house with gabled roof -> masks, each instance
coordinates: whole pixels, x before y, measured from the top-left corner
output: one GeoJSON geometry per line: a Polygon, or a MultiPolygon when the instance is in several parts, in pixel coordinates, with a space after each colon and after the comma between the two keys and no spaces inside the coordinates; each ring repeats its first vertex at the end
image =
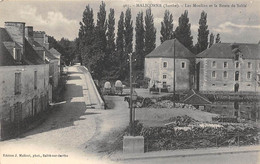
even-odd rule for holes
{"type": "Polygon", "coordinates": [[[5,27],[0,29],[0,104],[0,140],[17,135],[32,123],[35,117],[38,117],[47,110],[49,100],[49,65],[45,63],[42,57],[40,57],[29,42],[25,37],[25,23],[21,22],[5,22],[5,27]]]}
{"type": "Polygon", "coordinates": [[[183,45],[176,39],[171,39],[173,40],[168,40],[164,42],[145,57],[145,65],[144,76],[149,79],[150,87],[156,85],[156,83],[160,83],[163,88],[167,88],[169,92],[174,90],[174,82],[175,84],[175,91],[182,92],[190,90],[193,86],[194,75],[194,71],[193,67],[195,63],[195,55],[183,45]],[[175,73],[175,78],[174,77],[175,73]]]}
{"type": "Polygon", "coordinates": [[[236,43],[217,43],[212,46],[204,51],[200,53],[196,56],[196,88],[201,92],[212,92],[214,93],[221,92],[237,93],[246,94],[250,92],[253,93],[260,93],[260,44],[236,43]]]}

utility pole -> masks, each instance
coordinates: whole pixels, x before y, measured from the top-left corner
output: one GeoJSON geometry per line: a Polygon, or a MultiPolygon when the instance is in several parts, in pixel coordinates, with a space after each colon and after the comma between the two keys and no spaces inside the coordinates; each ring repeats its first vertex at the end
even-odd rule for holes
{"type": "Polygon", "coordinates": [[[132,80],[132,53],[129,54],[130,69],[130,117],[129,128],[130,126],[129,133],[131,137],[133,133],[132,124],[133,124],[132,119],[132,97],[133,93],[132,80]]]}
{"type": "Polygon", "coordinates": [[[176,39],[174,39],[174,64],[173,62],[174,66],[173,74],[174,72],[173,81],[173,101],[174,99],[173,103],[173,107],[175,107],[175,70],[176,72],[175,67],[175,63],[176,65],[175,59],[176,55],[175,57],[175,51],[176,53],[175,48],[175,43],[176,39]]]}

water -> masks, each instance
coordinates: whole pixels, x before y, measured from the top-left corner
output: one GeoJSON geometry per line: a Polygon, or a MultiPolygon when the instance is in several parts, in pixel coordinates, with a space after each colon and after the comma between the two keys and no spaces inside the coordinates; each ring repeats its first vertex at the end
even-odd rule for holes
{"type": "Polygon", "coordinates": [[[230,117],[235,117],[241,119],[249,120],[254,121],[258,121],[260,118],[260,102],[258,101],[250,101],[252,102],[246,101],[216,101],[209,105],[205,106],[205,110],[208,112],[214,113],[230,117]]]}

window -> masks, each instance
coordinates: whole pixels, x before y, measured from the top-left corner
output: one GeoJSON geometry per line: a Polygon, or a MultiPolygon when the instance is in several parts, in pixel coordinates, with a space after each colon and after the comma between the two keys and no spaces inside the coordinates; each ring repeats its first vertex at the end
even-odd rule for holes
{"type": "Polygon", "coordinates": [[[216,76],[216,72],[214,70],[212,73],[212,78],[215,78],[216,76]]]}
{"type": "Polygon", "coordinates": [[[166,79],[167,77],[167,75],[163,75],[163,79],[166,79]]]}
{"type": "Polygon", "coordinates": [[[238,81],[239,79],[239,71],[236,71],[235,74],[235,81],[238,81]]]}
{"type": "Polygon", "coordinates": [[[167,88],[166,82],[163,82],[163,88],[167,88]]]}
{"type": "Polygon", "coordinates": [[[212,63],[212,67],[216,67],[216,61],[213,61],[212,63]]]}
{"type": "Polygon", "coordinates": [[[228,64],[227,62],[224,62],[224,66],[223,64],[224,68],[227,68],[228,64]]]}
{"type": "Polygon", "coordinates": [[[260,70],[260,64],[259,62],[258,67],[260,70]]]}
{"type": "Polygon", "coordinates": [[[239,54],[236,54],[235,56],[235,60],[239,60],[239,54]]]}
{"type": "Polygon", "coordinates": [[[248,62],[248,68],[251,68],[251,64],[252,66],[251,62],[248,62]]]}
{"type": "Polygon", "coordinates": [[[226,78],[227,78],[227,71],[224,71],[223,73],[223,77],[226,78]]]}
{"type": "Polygon", "coordinates": [[[236,62],[235,65],[236,68],[240,67],[239,66],[239,62],[236,62]]]}
{"type": "Polygon", "coordinates": [[[260,83],[260,74],[257,74],[257,81],[259,81],[260,83]]]}
{"type": "Polygon", "coordinates": [[[163,62],[163,67],[166,68],[167,68],[167,62],[163,62]]]}
{"type": "Polygon", "coordinates": [[[247,72],[247,79],[250,79],[251,77],[251,72],[247,72]]]}
{"type": "Polygon", "coordinates": [[[223,86],[227,86],[227,84],[223,84],[223,86]]]}
{"type": "Polygon", "coordinates": [[[182,62],[181,64],[181,68],[185,68],[186,66],[185,67],[185,62],[182,62]]]}
{"type": "Polygon", "coordinates": [[[34,71],[34,89],[37,89],[37,71],[34,71]]]}
{"type": "Polygon", "coordinates": [[[212,84],[212,86],[215,86],[215,84],[212,84]]]}
{"type": "Polygon", "coordinates": [[[21,94],[21,73],[15,73],[15,92],[16,96],[17,94],[21,94]]]}

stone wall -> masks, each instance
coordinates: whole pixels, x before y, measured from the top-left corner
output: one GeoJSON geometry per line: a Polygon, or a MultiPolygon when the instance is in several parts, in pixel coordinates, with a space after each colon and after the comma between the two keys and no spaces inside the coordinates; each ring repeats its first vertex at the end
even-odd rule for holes
{"type": "MultiPolygon", "coordinates": [[[[38,115],[43,112],[47,110],[48,102],[49,76],[49,66],[44,64],[42,65],[37,65],[15,66],[4,66],[0,67],[0,101],[1,135],[0,139],[12,136],[17,134],[23,125],[26,120],[31,120],[38,115]],[[21,73],[21,82],[20,86],[21,90],[20,93],[15,93],[15,73],[21,73]],[[36,71],[37,81],[34,80],[35,72],[36,71]]],[[[28,126],[30,122],[27,121],[28,126]]]]}
{"type": "MultiPolygon", "coordinates": [[[[170,91],[173,91],[173,86],[174,66],[174,59],[172,58],[145,58],[145,77],[146,77],[153,80],[157,80],[163,83],[164,81],[169,87],[170,91]],[[167,63],[167,67],[164,67],[163,64],[165,62],[167,63]]],[[[175,70],[176,75],[175,78],[176,81],[175,86],[176,91],[185,91],[190,89],[192,85],[192,72],[190,75],[190,64],[191,64],[190,60],[186,59],[176,59],[175,62],[176,63],[175,70]],[[182,63],[185,63],[185,67],[183,69],[182,67],[182,63]]]]}
{"type": "Polygon", "coordinates": [[[196,63],[200,63],[200,68],[197,68],[197,71],[199,71],[199,78],[197,82],[199,83],[199,88],[197,88],[201,91],[224,91],[235,92],[235,84],[239,84],[238,91],[239,92],[260,92],[260,79],[256,76],[260,75],[260,60],[245,59],[238,61],[233,60],[235,59],[224,59],[208,58],[204,58],[202,59],[198,59],[197,58],[196,63]],[[239,76],[238,80],[235,80],[235,74],[238,70],[239,76]],[[212,77],[212,72],[215,71],[215,77],[212,77]],[[239,62],[239,66],[237,68],[236,66],[236,62],[239,62]],[[226,62],[228,66],[224,67],[224,66],[224,62],[226,62]],[[251,67],[249,68],[247,63],[251,63],[251,67]],[[228,76],[224,77],[224,76],[224,72],[226,72],[228,76]],[[250,72],[250,78],[248,78],[248,72],[250,72]],[[213,66],[212,62],[215,62],[215,66],[213,66]]]}

